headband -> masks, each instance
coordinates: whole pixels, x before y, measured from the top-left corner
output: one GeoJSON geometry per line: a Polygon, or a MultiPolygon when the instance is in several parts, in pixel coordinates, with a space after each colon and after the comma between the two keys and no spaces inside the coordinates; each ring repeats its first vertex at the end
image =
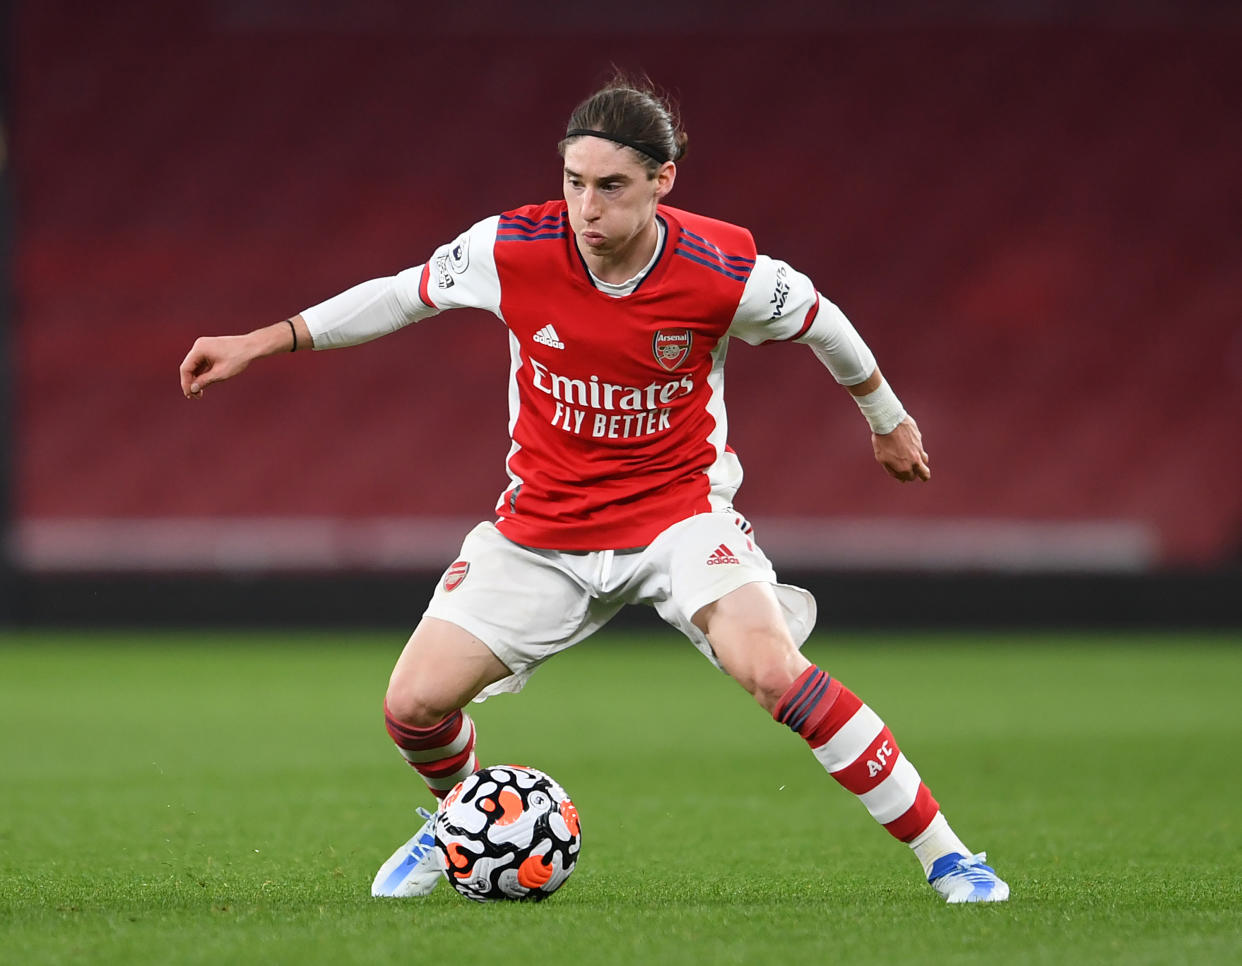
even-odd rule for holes
{"type": "Polygon", "coordinates": [[[622,136],[592,129],[575,128],[567,131],[565,135],[565,139],[578,136],[592,136],[609,140],[631,148],[651,158],[661,165],[670,159],[661,155],[651,148],[622,136]]]}

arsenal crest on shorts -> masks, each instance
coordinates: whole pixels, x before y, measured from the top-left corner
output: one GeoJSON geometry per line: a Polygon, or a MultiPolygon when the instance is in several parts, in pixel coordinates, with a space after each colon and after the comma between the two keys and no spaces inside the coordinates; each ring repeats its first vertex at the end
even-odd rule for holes
{"type": "Polygon", "coordinates": [[[449,567],[444,576],[443,585],[446,591],[452,591],[462,583],[467,575],[470,565],[468,561],[460,560],[455,562],[449,567]]]}
{"type": "Polygon", "coordinates": [[[654,356],[661,366],[669,371],[675,371],[687,358],[691,349],[694,334],[689,329],[661,329],[655,333],[652,344],[654,356]]]}

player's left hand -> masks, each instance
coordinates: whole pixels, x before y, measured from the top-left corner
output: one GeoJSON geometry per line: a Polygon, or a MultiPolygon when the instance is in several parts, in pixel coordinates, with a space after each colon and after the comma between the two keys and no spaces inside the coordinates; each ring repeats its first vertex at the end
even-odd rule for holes
{"type": "Polygon", "coordinates": [[[876,459],[892,477],[903,482],[916,480],[929,481],[931,473],[928,454],[923,447],[921,433],[913,417],[908,417],[892,431],[885,435],[872,434],[873,449],[876,459]]]}

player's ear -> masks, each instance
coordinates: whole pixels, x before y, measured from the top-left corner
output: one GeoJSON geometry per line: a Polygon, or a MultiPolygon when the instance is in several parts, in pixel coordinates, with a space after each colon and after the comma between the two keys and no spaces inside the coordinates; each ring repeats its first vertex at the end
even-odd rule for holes
{"type": "Polygon", "coordinates": [[[665,197],[672,189],[675,181],[676,173],[676,166],[674,162],[668,161],[661,165],[655,176],[656,186],[656,195],[659,200],[665,197]]]}

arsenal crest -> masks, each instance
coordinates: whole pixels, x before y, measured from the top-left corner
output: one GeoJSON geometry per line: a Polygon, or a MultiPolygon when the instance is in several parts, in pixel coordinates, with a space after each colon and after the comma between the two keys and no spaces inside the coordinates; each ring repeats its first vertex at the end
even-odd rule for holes
{"type": "Polygon", "coordinates": [[[455,562],[449,567],[444,576],[443,583],[445,590],[450,592],[457,588],[464,580],[467,575],[470,565],[468,561],[460,560],[455,562]]]}
{"type": "Polygon", "coordinates": [[[652,347],[654,355],[658,363],[667,371],[675,371],[686,359],[690,352],[693,340],[693,333],[687,329],[661,329],[654,334],[652,347]]]}

